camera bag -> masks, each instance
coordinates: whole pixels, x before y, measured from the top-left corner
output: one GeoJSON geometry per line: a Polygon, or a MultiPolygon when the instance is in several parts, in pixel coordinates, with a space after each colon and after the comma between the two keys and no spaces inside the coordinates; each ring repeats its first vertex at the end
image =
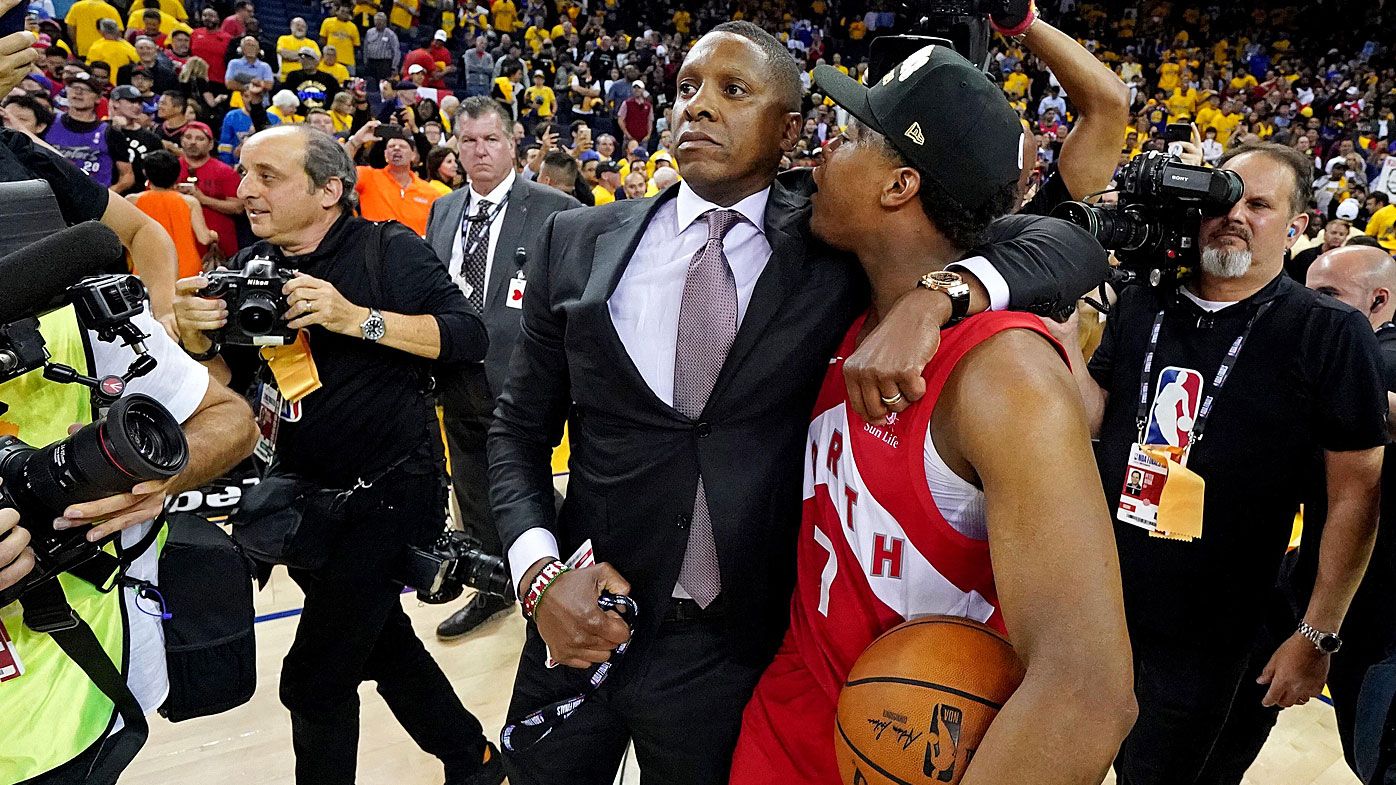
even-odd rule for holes
{"type": "Polygon", "coordinates": [[[159,589],[169,617],[163,623],[170,688],[168,698],[159,710],[161,715],[173,722],[224,712],[250,701],[256,687],[256,655],[253,600],[253,564],[228,535],[215,524],[191,512],[168,515],[168,537],[160,556],[159,589]]]}
{"type": "Polygon", "coordinates": [[[260,562],[313,570],[324,566],[336,538],[336,532],[345,519],[345,506],[354,491],[324,488],[297,475],[286,473],[274,473],[275,469],[244,493],[239,508],[230,518],[233,528],[233,539],[247,555],[260,562]]]}

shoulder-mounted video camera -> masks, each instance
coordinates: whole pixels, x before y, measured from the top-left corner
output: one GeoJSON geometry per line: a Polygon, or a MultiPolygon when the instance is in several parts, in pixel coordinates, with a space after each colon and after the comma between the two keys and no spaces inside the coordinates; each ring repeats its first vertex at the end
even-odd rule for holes
{"type": "Polygon", "coordinates": [[[1087,230],[1121,262],[1111,281],[1117,284],[1144,283],[1153,287],[1170,287],[1194,270],[1200,260],[1198,240],[1202,219],[1226,214],[1242,196],[1244,186],[1239,175],[1232,171],[1182,164],[1176,156],[1153,151],[1137,156],[1122,169],[1116,180],[1118,204],[1088,204],[1084,202],[1064,202],[1052,213],[1087,230]]]}

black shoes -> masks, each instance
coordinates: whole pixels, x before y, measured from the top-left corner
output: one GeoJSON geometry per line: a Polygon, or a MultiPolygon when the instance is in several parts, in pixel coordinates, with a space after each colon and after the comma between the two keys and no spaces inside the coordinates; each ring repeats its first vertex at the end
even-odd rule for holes
{"type": "Polygon", "coordinates": [[[496,746],[492,743],[487,741],[484,761],[481,767],[472,774],[464,778],[446,780],[448,785],[499,785],[505,780],[505,772],[501,754],[496,746]]]}
{"type": "Polygon", "coordinates": [[[440,624],[437,629],[437,637],[442,640],[451,640],[467,635],[490,619],[513,608],[515,603],[500,597],[480,592],[475,595],[465,606],[440,624]]]}

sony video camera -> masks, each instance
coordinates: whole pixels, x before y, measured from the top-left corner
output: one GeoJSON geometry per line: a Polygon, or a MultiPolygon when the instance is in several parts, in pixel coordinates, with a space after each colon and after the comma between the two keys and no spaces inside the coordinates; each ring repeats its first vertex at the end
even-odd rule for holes
{"type": "Polygon", "coordinates": [[[19,511],[24,528],[29,530],[36,563],[32,572],[14,586],[0,592],[0,608],[21,597],[28,588],[87,561],[99,552],[102,544],[87,541],[88,526],[58,532],[51,524],[68,506],[127,492],[138,483],[172,477],[184,469],[188,459],[188,446],[180,425],[162,405],[146,395],[133,394],[117,399],[104,418],[87,425],[66,438],[42,448],[35,448],[12,436],[0,437],[0,508],[11,507],[19,511]]]}
{"type": "Polygon", "coordinates": [[[229,314],[227,324],[211,336],[217,342],[227,345],[254,346],[283,346],[294,342],[297,331],[288,327],[284,315],[288,307],[287,297],[283,292],[283,286],[294,277],[295,271],[278,268],[275,262],[263,257],[256,257],[247,261],[241,270],[217,270],[204,275],[211,283],[200,292],[200,296],[225,300],[229,314]]]}
{"type": "Polygon", "coordinates": [[[953,49],[982,71],[989,73],[990,43],[993,32],[989,17],[991,13],[1007,11],[1011,4],[1011,0],[908,0],[898,4],[898,27],[907,30],[907,34],[877,36],[870,43],[866,83],[870,86],[880,81],[885,74],[912,54],[928,45],[946,46],[953,49]]]}
{"type": "Polygon", "coordinates": [[[1136,156],[1117,176],[1118,205],[1093,205],[1082,202],[1064,202],[1052,214],[1085,228],[1107,249],[1113,251],[1120,263],[1112,282],[1119,284],[1142,282],[1154,287],[1171,286],[1195,269],[1200,259],[1198,240],[1202,219],[1226,214],[1243,195],[1243,181],[1235,172],[1183,164],[1174,156],[1154,151],[1136,156]]]}
{"type": "Polygon", "coordinates": [[[503,559],[482,551],[479,542],[462,532],[451,530],[443,533],[430,548],[409,548],[404,584],[416,588],[418,599],[425,603],[436,604],[451,602],[462,594],[467,585],[482,592],[512,599],[513,593],[510,576],[503,559]]]}

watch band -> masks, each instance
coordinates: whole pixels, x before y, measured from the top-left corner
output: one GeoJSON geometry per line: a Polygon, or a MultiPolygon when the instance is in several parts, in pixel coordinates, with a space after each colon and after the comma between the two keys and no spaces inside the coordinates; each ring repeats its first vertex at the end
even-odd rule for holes
{"type": "Polygon", "coordinates": [[[952,310],[949,319],[942,325],[942,329],[952,327],[967,317],[970,303],[970,287],[965,284],[957,273],[942,271],[929,273],[917,281],[917,287],[946,293],[951,301],[952,310]]]}
{"type": "Polygon", "coordinates": [[[214,340],[210,345],[209,349],[201,353],[190,352],[186,347],[186,351],[193,360],[200,362],[206,362],[221,354],[222,344],[214,340]]]}
{"type": "Polygon", "coordinates": [[[1342,647],[1342,641],[1337,633],[1319,630],[1310,625],[1306,621],[1300,620],[1297,632],[1312,644],[1320,652],[1324,654],[1334,654],[1342,647]]]}

